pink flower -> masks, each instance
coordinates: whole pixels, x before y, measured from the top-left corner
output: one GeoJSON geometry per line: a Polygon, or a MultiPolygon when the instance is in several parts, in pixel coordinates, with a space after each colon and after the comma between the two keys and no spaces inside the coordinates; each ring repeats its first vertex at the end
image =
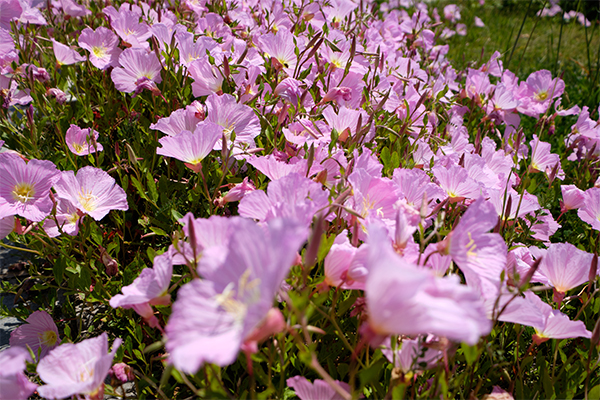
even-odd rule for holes
{"type": "MultiPolygon", "coordinates": [[[[254,138],[259,135],[261,131],[260,122],[253,110],[248,106],[237,103],[235,99],[232,95],[226,94],[219,96],[215,94],[211,94],[206,100],[206,105],[208,113],[207,120],[222,126],[224,130],[223,132],[227,140],[228,147],[232,146],[231,139],[231,133],[235,131],[235,139],[234,144],[237,149],[234,149],[234,153],[242,151],[239,149],[255,148],[254,138]]],[[[222,141],[218,140],[214,147],[215,150],[222,150],[222,141]]]]}
{"type": "Polygon", "coordinates": [[[127,309],[132,308],[150,324],[150,326],[157,327],[158,322],[150,305],[166,305],[170,304],[170,297],[168,291],[172,275],[172,256],[170,251],[154,258],[154,268],[144,268],[131,285],[125,286],[122,289],[123,294],[117,294],[110,299],[110,305],[114,308],[122,307],[127,309]]]}
{"type": "Polygon", "coordinates": [[[468,175],[468,170],[457,165],[453,165],[448,168],[437,164],[432,170],[435,177],[439,182],[440,187],[445,191],[452,202],[457,202],[465,199],[466,198],[473,199],[479,197],[481,194],[480,186],[472,179],[468,175]]]}
{"type": "Polygon", "coordinates": [[[269,34],[257,37],[256,43],[260,48],[270,59],[275,69],[285,71],[290,77],[294,75],[294,70],[297,64],[297,58],[295,52],[296,46],[294,42],[294,36],[286,29],[281,29],[276,34],[270,33],[269,34]]]}
{"type": "Polygon", "coordinates": [[[311,223],[313,217],[317,211],[328,205],[327,192],[322,190],[322,185],[307,178],[297,173],[292,173],[277,180],[270,182],[266,193],[261,190],[252,191],[243,198],[238,207],[239,215],[248,218],[252,218],[264,222],[277,218],[289,218],[299,222],[308,227],[311,223]]]}
{"type": "Polygon", "coordinates": [[[44,398],[58,399],[82,394],[85,399],[97,399],[103,397],[104,387],[104,381],[109,371],[116,352],[121,343],[121,339],[114,339],[112,351],[108,354],[108,336],[103,332],[100,336],[85,340],[77,344],[65,343],[53,350],[38,363],[37,370],[39,377],[47,384],[38,388],[38,393],[44,398]]]}
{"type": "Polygon", "coordinates": [[[111,76],[117,90],[128,93],[134,92],[138,94],[144,89],[148,89],[155,93],[160,93],[155,84],[162,82],[161,73],[162,67],[155,53],[139,48],[128,48],[121,53],[119,60],[120,67],[113,69],[111,76]]]}
{"type": "Polygon", "coordinates": [[[196,125],[194,133],[185,130],[176,136],[166,136],[158,140],[162,147],[157,149],[157,154],[175,158],[184,162],[187,167],[198,173],[202,166],[201,162],[213,149],[216,142],[223,137],[223,128],[220,126],[211,122],[202,121],[196,125]]]}
{"type": "Polygon", "coordinates": [[[383,227],[372,223],[369,227],[369,252],[368,265],[369,273],[366,284],[366,295],[370,330],[376,334],[385,336],[395,334],[406,335],[433,334],[473,345],[491,329],[491,323],[487,318],[479,295],[469,287],[460,284],[457,277],[438,278],[431,272],[408,263],[394,252],[383,227]]]}
{"type": "Polygon", "coordinates": [[[91,11],[83,5],[78,5],[75,1],[71,0],[60,0],[61,5],[64,13],[72,17],[81,17],[86,16],[91,14],[91,11]]]}
{"type": "Polygon", "coordinates": [[[569,243],[551,243],[540,264],[538,272],[546,278],[551,286],[560,294],[559,297],[561,299],[567,291],[587,282],[593,255],[581,250],[569,243]]]}
{"type": "Polygon", "coordinates": [[[199,102],[195,101],[184,108],[173,111],[169,116],[161,118],[155,123],[150,125],[150,129],[158,130],[170,136],[175,136],[184,131],[194,132],[196,126],[204,117],[204,110],[202,106],[199,102]]]}
{"type": "Polygon", "coordinates": [[[297,250],[306,238],[307,230],[292,222],[278,219],[270,222],[263,228],[250,220],[236,219],[225,260],[213,259],[216,264],[207,268],[202,280],[195,280],[181,287],[166,329],[169,358],[176,368],[186,373],[194,373],[206,362],[224,366],[234,362],[242,345],[249,352],[256,348],[256,330],[262,328],[269,321],[267,317],[276,293],[296,258],[297,250]]]}
{"type": "Polygon", "coordinates": [[[9,235],[14,229],[15,223],[15,219],[14,215],[1,216],[3,215],[1,211],[0,212],[0,239],[3,239],[9,235]]]}
{"type": "Polygon", "coordinates": [[[10,22],[15,19],[19,18],[23,11],[21,6],[18,0],[4,0],[0,2],[0,28],[2,28],[10,31],[11,27],[10,22]]]}
{"type": "Polygon", "coordinates": [[[534,342],[539,344],[550,339],[561,339],[578,337],[591,338],[591,332],[587,330],[583,321],[571,321],[569,317],[558,310],[554,310],[550,305],[542,301],[538,296],[531,292],[525,292],[526,299],[536,306],[543,319],[543,323],[534,327],[536,332],[533,337],[534,342]]]}
{"type": "Polygon", "coordinates": [[[135,375],[131,367],[124,363],[117,363],[110,369],[109,374],[113,377],[117,379],[119,383],[123,383],[135,380],[135,375]]]}
{"type": "Polygon", "coordinates": [[[54,186],[58,196],[69,200],[83,213],[89,215],[96,220],[100,220],[106,216],[111,210],[128,210],[127,197],[124,191],[107,172],[97,168],[87,166],[79,170],[76,177],[74,171],[67,171],[63,172],[61,178],[54,186]]]}
{"type": "Polygon", "coordinates": [[[222,94],[223,77],[216,66],[209,63],[207,57],[206,57],[192,61],[188,68],[189,74],[195,80],[192,84],[192,92],[195,97],[205,96],[213,94],[213,93],[222,94]]]}
{"type": "Polygon", "coordinates": [[[52,210],[53,204],[49,196],[51,187],[60,177],[60,173],[52,162],[45,160],[30,160],[27,164],[21,157],[8,153],[2,153],[0,157],[0,213],[2,212],[19,215],[33,221],[42,221],[52,210]]]}
{"type": "Polygon", "coordinates": [[[507,247],[502,237],[496,233],[487,233],[497,225],[498,217],[493,205],[483,199],[479,198],[469,207],[449,236],[448,252],[454,261],[466,276],[468,284],[478,286],[481,290],[495,293],[499,290],[500,276],[506,264],[507,254],[507,247]]]}
{"type": "Polygon", "coordinates": [[[79,46],[89,51],[90,53],[89,58],[91,63],[96,67],[100,69],[106,69],[110,66],[118,66],[118,60],[122,50],[117,47],[118,43],[118,38],[110,29],[103,27],[98,27],[95,31],[90,28],[85,28],[79,36],[79,46]]]}
{"type": "Polygon", "coordinates": [[[11,347],[0,352],[0,364],[2,367],[0,370],[0,399],[21,400],[26,400],[30,397],[38,386],[28,380],[24,372],[26,365],[26,361],[31,361],[31,357],[28,351],[21,347],[11,347]]]}
{"type": "Polygon", "coordinates": [[[345,231],[338,236],[324,260],[324,273],[325,277],[324,281],[327,285],[344,289],[349,289],[364,290],[368,271],[365,265],[367,261],[368,253],[368,245],[364,244],[358,248],[351,246],[347,237],[347,232],[345,231]]]}
{"type": "Polygon", "coordinates": [[[585,196],[584,191],[578,188],[574,185],[561,185],[561,191],[563,198],[561,202],[561,212],[565,212],[574,209],[578,209],[585,206],[585,196]]]}
{"type": "Polygon", "coordinates": [[[55,217],[47,218],[44,222],[44,228],[49,237],[56,237],[63,233],[73,236],[77,235],[79,230],[79,223],[83,215],[70,200],[58,197],[57,199],[56,212],[55,217]]]}
{"type": "Polygon", "coordinates": [[[396,346],[396,351],[387,346],[381,350],[384,355],[389,361],[394,363],[395,368],[399,368],[404,374],[414,371],[422,370],[433,366],[443,357],[443,351],[430,347],[431,343],[426,340],[417,338],[413,339],[405,338],[396,346]]]}
{"type": "MultiPolygon", "coordinates": [[[[312,383],[305,378],[300,376],[295,376],[291,378],[288,378],[286,382],[288,386],[294,389],[296,395],[302,400],[343,400],[344,398],[333,389],[329,384],[322,380],[316,379],[312,383]]],[[[335,380],[336,384],[340,386],[344,390],[349,393],[351,392],[350,386],[346,383],[335,380]]]]}
{"type": "Polygon", "coordinates": [[[79,156],[87,155],[99,151],[103,150],[102,144],[97,143],[97,141],[99,134],[98,132],[89,128],[83,129],[75,125],[71,124],[66,133],[65,140],[68,147],[71,152],[79,156]]]}
{"type": "Polygon", "coordinates": [[[52,38],[53,48],[54,53],[58,64],[63,65],[69,65],[85,61],[86,58],[82,56],[75,50],[53,39],[52,38]]]}
{"type": "Polygon", "coordinates": [[[148,48],[149,46],[147,39],[151,37],[152,34],[147,23],[143,22],[139,23],[140,16],[138,13],[128,10],[123,10],[122,7],[116,15],[111,15],[111,26],[119,37],[125,42],[129,44],[134,48],[148,48]]]}
{"type": "Polygon", "coordinates": [[[36,355],[40,352],[39,359],[43,358],[46,354],[60,343],[60,339],[56,325],[50,315],[44,311],[34,311],[26,320],[26,324],[20,326],[10,334],[10,345],[13,346],[29,347],[36,355]]]}
{"type": "Polygon", "coordinates": [[[585,191],[584,194],[585,200],[583,205],[578,211],[578,215],[581,220],[591,225],[593,229],[600,230],[600,188],[594,187],[585,191]]]}

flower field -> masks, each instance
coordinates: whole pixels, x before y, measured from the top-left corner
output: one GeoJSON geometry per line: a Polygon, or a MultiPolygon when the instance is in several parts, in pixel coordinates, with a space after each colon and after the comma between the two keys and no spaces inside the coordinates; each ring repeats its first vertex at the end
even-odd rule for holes
{"type": "Polygon", "coordinates": [[[589,53],[599,25],[577,9],[565,10],[554,0],[526,12],[537,22],[560,18],[559,50],[565,23],[586,34],[587,78],[576,85],[557,53],[546,68],[522,66],[536,24],[527,39],[514,31],[514,48],[489,50],[477,60],[459,63],[454,46],[464,46],[492,23],[481,2],[423,3],[411,0],[177,0],[161,1],[0,0],[0,237],[2,246],[27,251],[26,272],[18,281],[1,281],[2,294],[14,294],[14,307],[1,312],[24,320],[10,335],[10,347],[0,352],[0,399],[206,398],[296,399],[427,399],[600,398],[600,269],[600,128],[597,90],[599,65],[589,53]]]}

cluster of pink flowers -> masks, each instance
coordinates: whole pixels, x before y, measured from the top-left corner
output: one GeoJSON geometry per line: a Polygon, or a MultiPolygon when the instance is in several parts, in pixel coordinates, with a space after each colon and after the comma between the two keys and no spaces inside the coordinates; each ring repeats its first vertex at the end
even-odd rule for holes
{"type": "MultiPolygon", "coordinates": [[[[203,178],[203,161],[212,155],[235,173],[250,170],[270,181],[261,190],[246,175],[215,200],[216,210],[236,201],[238,216],[201,218],[188,214],[180,221],[184,233],[128,286],[106,301],[114,308],[133,309],[148,325],[164,334],[168,362],[183,373],[194,374],[205,364],[231,365],[242,351],[249,361],[264,340],[289,328],[280,306],[295,288],[285,281],[292,266],[299,264],[308,269],[316,251],[311,246],[327,224],[342,226],[323,262],[322,289],[359,290],[362,342],[381,347],[389,361],[405,373],[437,365],[444,353],[424,344],[460,342],[475,346],[500,320],[534,328],[534,341],[592,336],[582,321],[572,320],[559,308],[568,292],[596,278],[593,255],[567,243],[551,243],[551,238],[561,227],[536,196],[520,185],[519,168],[550,181],[569,179],[551,145],[534,134],[528,141],[519,125],[523,116],[549,122],[568,115],[579,116],[565,144],[571,149],[570,162],[600,153],[600,127],[585,107],[560,108],[565,82],[544,69],[522,80],[504,66],[497,52],[481,68],[456,71],[445,56],[448,49],[436,40],[467,32],[458,5],[447,5],[442,14],[455,30],[435,30],[441,18],[437,10],[430,15],[426,5],[400,0],[399,6],[416,6],[415,13],[383,6],[385,18],[360,27],[361,34],[350,37],[345,29],[364,9],[352,0],[310,3],[268,0],[254,2],[230,2],[226,17],[207,12],[205,1],[185,3],[193,17],[194,34],[165,5],[140,3],[103,8],[107,26],[84,27],[72,43],[49,42],[59,68],[87,62],[124,96],[162,96],[168,61],[187,79],[194,100],[149,125],[159,146],[152,150],[157,159],[175,159],[203,178]],[[410,148],[391,169],[390,155],[375,151],[383,133],[374,113],[393,122],[388,129],[407,142],[410,148]],[[540,243],[540,248],[505,241],[500,230],[521,220],[527,227],[525,240],[540,243]],[[466,119],[477,109],[491,134],[472,140],[466,119]],[[553,290],[554,307],[546,303],[533,290],[519,291],[524,283],[541,284],[553,290]],[[186,265],[192,279],[180,287],[172,283],[173,266],[186,265]],[[159,318],[154,306],[171,306],[171,291],[178,293],[167,322],[159,318]],[[449,210],[460,216],[447,232],[439,232],[449,210]],[[269,140],[285,144],[267,155],[260,146],[269,140]],[[279,137],[266,138],[267,117],[276,124],[279,137]],[[166,60],[170,46],[176,46],[180,59],[166,60]],[[414,238],[431,228],[433,233],[419,242],[414,238]],[[392,337],[401,336],[401,347],[389,345],[392,337]],[[437,102],[445,106],[438,112],[429,104],[437,102]],[[459,104],[468,99],[473,110],[459,104]]],[[[51,161],[30,159],[5,151],[0,154],[0,239],[25,221],[27,228],[43,230],[47,236],[78,235],[82,217],[101,221],[113,210],[128,211],[127,193],[106,170],[89,165],[61,172],[51,161]]],[[[30,355],[15,348],[28,347],[38,357],[39,395],[52,399],[78,395],[99,399],[121,339],[116,339],[109,353],[107,333],[76,343],[62,343],[51,316],[38,310],[12,334],[10,352],[0,353],[12,367],[0,377],[16,387],[15,398],[25,398],[36,389],[23,372],[30,355]]],[[[18,87],[12,65],[20,56],[9,32],[12,23],[46,24],[41,3],[31,7],[28,1],[0,0],[0,88],[5,108],[33,102],[26,89],[18,87]]],[[[600,188],[562,185],[562,213],[576,210],[581,220],[600,232],[600,188]]],[[[100,131],[73,125],[64,133],[65,155],[77,155],[83,164],[110,146],[100,131]]],[[[302,398],[346,398],[349,384],[292,377],[286,382],[302,398]]],[[[86,7],[64,0],[53,11],[81,19],[90,13],[86,7]]]]}

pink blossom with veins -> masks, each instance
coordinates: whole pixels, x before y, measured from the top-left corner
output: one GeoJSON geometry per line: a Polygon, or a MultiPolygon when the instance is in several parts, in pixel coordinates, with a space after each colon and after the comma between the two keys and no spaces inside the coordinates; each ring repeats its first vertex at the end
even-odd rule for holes
{"type": "Polygon", "coordinates": [[[466,276],[468,284],[477,287],[483,291],[497,292],[499,290],[500,276],[506,265],[507,247],[502,237],[496,233],[487,233],[498,224],[498,216],[492,204],[480,198],[471,204],[451,233],[447,237],[447,253],[451,255],[453,260],[466,276]]]}
{"type": "Polygon", "coordinates": [[[297,250],[306,238],[308,230],[291,221],[278,219],[271,221],[263,227],[249,220],[238,219],[230,223],[235,224],[228,246],[227,259],[213,261],[217,263],[210,268],[213,272],[204,276],[202,280],[196,279],[181,288],[166,329],[167,341],[166,347],[169,354],[169,361],[178,369],[186,373],[196,373],[203,364],[210,362],[224,367],[234,362],[241,348],[248,354],[257,350],[257,343],[267,333],[273,333],[274,328],[282,328],[281,324],[271,322],[277,319],[278,310],[270,311],[275,295],[296,258],[297,250]]]}
{"type": "Polygon", "coordinates": [[[322,185],[297,173],[291,173],[279,179],[269,183],[266,194],[261,190],[255,190],[245,196],[240,202],[238,208],[239,216],[255,219],[261,222],[265,222],[277,218],[289,218],[299,222],[308,227],[311,223],[315,213],[329,204],[327,193],[322,190],[322,185]]]}
{"type": "Polygon", "coordinates": [[[591,225],[593,229],[600,231],[600,188],[596,187],[592,187],[584,192],[584,203],[582,207],[578,211],[578,215],[581,220],[591,225]]]}
{"type": "Polygon", "coordinates": [[[276,34],[270,33],[261,36],[256,39],[256,44],[270,59],[275,69],[282,70],[289,76],[293,76],[296,65],[298,61],[295,53],[296,45],[294,42],[294,36],[286,29],[278,31],[276,34]]]}
{"type": "Polygon", "coordinates": [[[79,224],[83,215],[70,200],[58,197],[56,200],[57,201],[55,218],[47,218],[44,222],[44,229],[49,237],[56,237],[63,233],[73,236],[77,236],[79,229],[79,224]]]}
{"type": "Polygon", "coordinates": [[[91,15],[91,11],[83,5],[78,5],[75,1],[71,0],[59,0],[62,7],[63,12],[67,15],[74,17],[81,17],[91,15]]]}
{"type": "Polygon", "coordinates": [[[27,163],[19,156],[9,153],[0,153],[0,213],[7,215],[18,215],[33,221],[39,222],[51,213],[53,206],[50,196],[50,189],[60,178],[60,173],[52,162],[45,160],[31,160],[27,163]]]}
{"type": "MultiPolygon", "coordinates": [[[[286,383],[289,387],[293,388],[296,395],[301,400],[344,400],[344,398],[340,395],[326,382],[316,378],[313,383],[312,383],[305,378],[300,376],[295,376],[287,379],[286,383]]],[[[344,390],[349,393],[351,392],[350,386],[346,383],[335,380],[336,383],[344,390]]]]}
{"type": "Polygon", "coordinates": [[[97,142],[99,136],[98,132],[90,128],[82,129],[76,125],[71,124],[66,133],[65,140],[68,147],[71,152],[79,156],[84,156],[99,151],[103,151],[103,146],[97,142]]]}
{"type": "Polygon", "coordinates": [[[26,319],[26,323],[18,327],[10,335],[10,346],[30,347],[36,357],[40,351],[39,359],[42,359],[46,354],[60,343],[60,339],[57,326],[50,315],[44,311],[35,311],[26,319]]]}
{"type": "Polygon", "coordinates": [[[54,188],[57,196],[67,199],[80,210],[83,214],[87,214],[98,221],[105,217],[112,210],[128,210],[127,197],[124,191],[107,172],[97,168],[87,166],[78,170],[77,175],[72,171],[64,171],[59,181],[54,184],[54,188]]]}
{"type": "Polygon", "coordinates": [[[147,40],[152,36],[152,34],[147,23],[143,22],[139,22],[140,16],[135,12],[121,9],[115,17],[111,19],[111,26],[119,37],[125,42],[129,44],[134,48],[142,48],[146,49],[149,48],[149,44],[147,40]]]}
{"type": "Polygon", "coordinates": [[[391,347],[391,342],[381,349],[384,356],[405,374],[413,371],[417,371],[433,367],[443,356],[443,352],[434,348],[430,345],[435,344],[434,337],[430,337],[426,338],[418,337],[414,339],[407,338],[399,339],[399,343],[395,346],[395,351],[391,347]],[[425,364],[424,369],[422,364],[425,364]]]}
{"type": "Polygon", "coordinates": [[[172,275],[173,266],[171,250],[154,257],[153,268],[145,268],[131,285],[125,286],[121,289],[123,294],[118,294],[112,297],[109,302],[112,308],[122,307],[127,309],[132,308],[141,316],[153,327],[159,327],[159,323],[152,309],[151,305],[169,305],[171,300],[170,295],[168,291],[172,275]]]}
{"type": "Polygon", "coordinates": [[[471,345],[475,344],[481,336],[490,332],[491,322],[487,319],[478,293],[466,286],[460,284],[457,277],[437,278],[430,272],[407,262],[394,252],[383,227],[379,224],[370,224],[369,229],[369,241],[368,274],[365,291],[369,318],[367,331],[373,336],[434,334],[447,337],[452,340],[465,342],[471,345]]]}
{"type": "Polygon", "coordinates": [[[5,0],[0,2],[0,28],[5,29],[9,31],[12,29],[10,22],[15,19],[19,18],[23,11],[21,6],[19,0],[5,0]]]}
{"type": "Polygon", "coordinates": [[[554,287],[556,292],[555,299],[562,299],[567,291],[587,282],[592,261],[593,255],[581,250],[569,243],[552,243],[546,251],[539,267],[538,272],[545,277],[550,285],[554,287]]]}
{"type": "Polygon", "coordinates": [[[306,160],[302,159],[295,163],[288,163],[277,160],[275,155],[271,154],[265,156],[250,156],[247,162],[261,172],[271,180],[274,181],[282,178],[292,173],[298,173],[306,176],[306,170],[308,166],[306,160]]]}
{"type": "MultiPolygon", "coordinates": [[[[238,103],[232,95],[226,94],[219,96],[215,94],[211,94],[206,100],[207,113],[208,113],[206,120],[218,124],[224,128],[223,132],[227,140],[227,147],[231,148],[231,133],[235,131],[234,154],[240,153],[246,149],[255,148],[254,138],[261,133],[260,121],[252,109],[248,106],[238,103]]],[[[214,147],[215,150],[222,150],[222,140],[218,140],[214,147]]]]}
{"type": "Polygon", "coordinates": [[[462,201],[466,198],[473,199],[481,196],[481,190],[479,185],[475,181],[468,177],[468,170],[457,165],[453,165],[448,168],[437,164],[432,170],[435,177],[439,182],[440,187],[445,191],[452,202],[462,201]]]}
{"type": "Polygon", "coordinates": [[[202,121],[196,125],[194,132],[184,131],[176,136],[166,136],[158,140],[162,147],[157,148],[157,154],[165,156],[172,157],[184,162],[186,166],[198,174],[202,166],[201,161],[212,151],[217,140],[221,139],[223,134],[223,128],[216,124],[210,122],[202,121]]]}
{"type": "Polygon", "coordinates": [[[11,62],[18,62],[18,53],[16,49],[14,41],[8,30],[0,28],[0,73],[4,74],[12,71],[11,62]]]}
{"type": "Polygon", "coordinates": [[[99,336],[85,340],[76,344],[68,343],[63,344],[53,350],[38,363],[37,370],[40,379],[47,384],[39,387],[38,392],[42,397],[55,399],[81,395],[86,399],[95,399],[103,397],[104,389],[104,380],[108,374],[115,354],[122,342],[121,338],[114,340],[111,352],[108,352],[108,337],[105,332],[99,336]]]}
{"type": "Polygon", "coordinates": [[[560,157],[556,154],[551,153],[551,145],[548,143],[540,141],[538,137],[534,133],[534,137],[530,144],[532,153],[531,158],[531,167],[534,172],[545,172],[548,176],[551,172],[558,164],[558,169],[556,177],[560,179],[564,179],[564,173],[560,164],[560,157]]]}
{"type": "Polygon", "coordinates": [[[188,69],[189,74],[195,80],[192,83],[192,92],[195,97],[206,96],[214,93],[218,94],[222,94],[223,77],[216,66],[209,63],[208,59],[205,55],[204,57],[193,61],[189,64],[188,69]]]}
{"type": "Polygon", "coordinates": [[[118,37],[110,29],[103,27],[98,27],[95,31],[90,28],[85,28],[81,33],[78,40],[79,46],[89,51],[89,60],[95,67],[103,70],[111,66],[115,67],[119,65],[119,57],[122,51],[118,46],[118,37]]]}
{"type": "Polygon", "coordinates": [[[533,341],[537,344],[543,343],[549,339],[562,339],[579,337],[590,338],[592,334],[586,327],[583,321],[571,321],[569,317],[558,310],[554,310],[550,305],[542,301],[538,296],[529,291],[525,293],[525,298],[537,308],[540,315],[542,317],[543,323],[533,326],[536,332],[533,337],[533,341]]]}
{"type": "Polygon", "coordinates": [[[185,107],[174,111],[167,117],[160,118],[156,123],[150,125],[150,129],[158,130],[170,136],[175,136],[184,131],[194,132],[197,124],[204,119],[204,111],[201,104],[196,101],[185,107]]]}
{"type": "Polygon", "coordinates": [[[59,65],[69,65],[81,62],[87,59],[83,56],[82,56],[75,50],[70,47],[63,44],[52,39],[53,46],[53,50],[56,60],[59,65]]]}
{"type": "Polygon", "coordinates": [[[337,236],[333,245],[324,260],[324,273],[325,277],[324,281],[327,285],[344,289],[364,290],[368,271],[365,265],[368,257],[368,245],[364,244],[357,248],[351,245],[347,236],[347,231],[343,231],[340,235],[337,236]]]}
{"type": "Polygon", "coordinates": [[[137,94],[144,89],[148,89],[155,93],[160,93],[155,84],[162,82],[161,73],[162,67],[155,53],[148,53],[145,49],[137,48],[128,48],[121,53],[119,60],[120,67],[113,69],[111,73],[111,77],[117,90],[128,93],[134,92],[137,94]]]}

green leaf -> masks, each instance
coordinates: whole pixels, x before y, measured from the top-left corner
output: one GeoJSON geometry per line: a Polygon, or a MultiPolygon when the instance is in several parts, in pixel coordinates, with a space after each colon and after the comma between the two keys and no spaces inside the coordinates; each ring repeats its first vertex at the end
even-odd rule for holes
{"type": "Polygon", "coordinates": [[[153,202],[157,202],[159,197],[154,179],[150,171],[146,171],[146,176],[148,191],[153,202]]]}
{"type": "Polygon", "coordinates": [[[600,397],[600,385],[596,385],[591,389],[589,390],[587,398],[590,399],[599,399],[600,397]]]}
{"type": "Polygon", "coordinates": [[[63,280],[63,276],[66,268],[67,263],[64,257],[59,257],[56,261],[53,266],[53,271],[55,279],[59,286],[61,284],[63,280]]]}
{"type": "Polygon", "coordinates": [[[385,363],[384,359],[380,358],[377,362],[372,363],[369,367],[359,372],[359,377],[361,384],[361,386],[365,386],[372,383],[380,381],[380,378],[384,368],[383,367],[385,363]]]}
{"type": "Polygon", "coordinates": [[[466,344],[464,343],[465,342],[461,343],[461,348],[465,357],[466,361],[469,366],[473,364],[477,359],[479,354],[477,346],[470,346],[466,344]]]}
{"type": "Polygon", "coordinates": [[[336,237],[334,234],[328,236],[324,235],[321,238],[321,242],[318,253],[318,262],[321,262],[325,258],[334,242],[336,237]]]}

